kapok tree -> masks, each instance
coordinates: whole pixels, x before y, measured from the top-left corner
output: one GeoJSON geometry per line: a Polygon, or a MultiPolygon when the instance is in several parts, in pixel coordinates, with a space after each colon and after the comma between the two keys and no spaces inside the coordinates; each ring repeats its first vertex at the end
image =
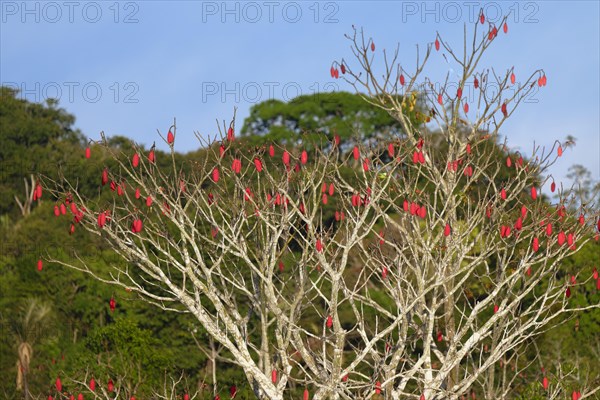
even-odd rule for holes
{"type": "MultiPolygon", "coordinates": [[[[565,315],[600,307],[598,303],[580,307],[570,305],[571,294],[600,281],[585,268],[560,276],[560,263],[594,236],[599,213],[587,205],[572,214],[564,197],[554,206],[543,199],[541,178],[564,150],[558,142],[549,150],[535,146],[531,155],[497,160],[497,143],[501,127],[529,92],[547,84],[543,71],[534,71],[518,86],[512,69],[502,74],[477,68],[484,54],[502,34],[483,17],[473,28],[473,43],[464,42],[465,55],[459,55],[438,35],[412,73],[397,63],[397,55],[386,59],[382,76],[372,66],[376,54],[374,42],[357,33],[350,37],[358,67],[343,60],[332,65],[331,75],[344,78],[364,94],[367,101],[386,110],[401,123],[405,134],[393,141],[368,148],[358,142],[345,153],[337,136],[325,137],[318,146],[248,148],[235,140],[235,121],[222,131],[220,140],[209,140],[197,161],[185,166],[175,162],[176,125],[163,138],[171,148],[171,168],[158,169],[154,151],[111,149],[117,167],[102,170],[100,185],[114,189],[110,202],[82,197],[74,183],[46,178],[43,182],[59,201],[71,202],[73,235],[81,228],[104,238],[128,263],[103,274],[79,259],[67,261],[48,255],[48,261],[88,273],[95,278],[130,291],[165,311],[190,313],[227,352],[222,358],[242,369],[257,399],[283,399],[287,391],[304,390],[304,398],[456,399],[471,392],[483,394],[485,398],[508,397],[512,380],[523,366],[518,361],[525,345],[565,315]],[[440,84],[422,76],[425,65],[443,52],[460,67],[460,80],[450,83],[450,75],[440,84]],[[407,116],[419,98],[440,130],[435,137],[424,125],[415,125],[407,116]],[[433,138],[442,136],[447,143],[441,151],[433,147],[433,138]],[[499,181],[505,170],[512,169],[511,179],[499,181]]],[[[557,381],[547,377],[540,389],[562,391],[557,381]]],[[[597,389],[582,386],[575,395],[591,396],[597,389]]],[[[118,294],[110,306],[118,308],[118,294]]],[[[506,21],[500,27],[507,34],[506,21]]]]}

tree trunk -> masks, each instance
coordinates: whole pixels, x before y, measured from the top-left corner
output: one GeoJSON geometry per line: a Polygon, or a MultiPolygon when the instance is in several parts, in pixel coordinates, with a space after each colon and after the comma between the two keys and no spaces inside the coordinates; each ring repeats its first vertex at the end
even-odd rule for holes
{"type": "Polygon", "coordinates": [[[211,362],[213,389],[213,396],[217,396],[217,388],[216,365],[216,357],[217,357],[214,338],[210,337],[209,341],[211,350],[211,362]]]}

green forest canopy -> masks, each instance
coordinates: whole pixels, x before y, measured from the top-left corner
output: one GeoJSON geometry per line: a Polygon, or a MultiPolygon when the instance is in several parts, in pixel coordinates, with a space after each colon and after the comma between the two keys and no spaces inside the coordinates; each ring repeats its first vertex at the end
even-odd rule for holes
{"type": "MultiPolygon", "coordinates": [[[[2,326],[0,349],[0,369],[4,378],[0,384],[0,392],[8,399],[21,397],[16,390],[16,363],[18,344],[30,339],[33,351],[29,385],[32,392],[43,395],[57,375],[81,377],[90,369],[100,379],[126,375],[126,384],[136,389],[139,396],[145,396],[161,385],[166,373],[175,376],[183,371],[187,379],[184,383],[186,390],[195,391],[199,380],[211,384],[210,366],[206,354],[199,350],[198,343],[207,345],[201,329],[186,315],[160,312],[125,292],[102,284],[75,271],[48,265],[40,273],[35,266],[40,254],[49,249],[65,257],[73,257],[77,250],[88,262],[103,268],[122,261],[96,237],[84,234],[69,236],[67,224],[54,218],[53,210],[57,200],[44,197],[27,216],[21,216],[14,197],[25,198],[24,181],[30,174],[55,177],[59,170],[78,184],[87,195],[104,196],[99,189],[99,175],[108,157],[92,145],[93,160],[86,160],[83,153],[87,143],[84,134],[74,128],[75,117],[51,101],[41,105],[20,99],[16,91],[2,86],[0,100],[0,160],[4,168],[0,181],[0,204],[2,251],[0,255],[0,319],[2,326]],[[48,306],[51,311],[37,337],[28,339],[22,333],[27,323],[24,312],[31,299],[48,306]],[[108,300],[113,297],[118,300],[118,309],[110,312],[108,300]],[[140,364],[144,366],[142,375],[138,374],[140,364]]],[[[253,107],[241,130],[243,140],[254,146],[274,142],[292,145],[324,135],[329,141],[336,132],[344,140],[386,140],[402,134],[399,124],[386,113],[369,105],[358,95],[347,93],[333,93],[314,96],[302,96],[287,103],[272,99],[253,107]]],[[[561,360],[565,366],[577,359],[581,362],[581,376],[600,370],[600,363],[593,350],[599,345],[597,334],[600,330],[600,314],[596,312],[582,314],[575,320],[567,321],[539,338],[536,344],[541,351],[541,364],[552,365],[548,360],[561,360]]],[[[563,267],[565,275],[575,270],[591,271],[592,263],[597,261],[600,248],[597,242],[592,242],[570,259],[563,267]]],[[[229,365],[219,364],[219,384],[224,393],[232,382],[238,384],[240,396],[251,391],[243,386],[241,372],[229,365]]],[[[576,293],[572,300],[581,304],[597,301],[598,293],[576,293]]],[[[115,137],[110,139],[110,145],[124,149],[134,145],[129,138],[115,137]]],[[[177,155],[178,162],[185,163],[198,158],[201,150],[177,155]]],[[[516,383],[526,392],[533,383],[524,378],[516,383]]],[[[499,162],[503,162],[506,152],[498,145],[499,162]]],[[[159,162],[168,159],[157,152],[159,162]]],[[[416,112],[413,118],[415,123],[420,119],[416,112]]]]}

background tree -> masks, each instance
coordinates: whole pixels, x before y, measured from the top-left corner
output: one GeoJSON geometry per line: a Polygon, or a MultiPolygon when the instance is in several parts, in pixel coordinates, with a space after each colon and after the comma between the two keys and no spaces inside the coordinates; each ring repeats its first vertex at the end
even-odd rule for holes
{"type": "MultiPolygon", "coordinates": [[[[52,99],[47,100],[45,104],[32,103],[18,97],[18,90],[2,86],[0,90],[0,126],[2,130],[0,137],[0,161],[2,165],[2,174],[0,178],[0,213],[10,215],[13,219],[19,211],[14,197],[18,197],[22,203],[28,200],[23,197],[23,178],[29,180],[29,174],[48,174],[54,171],[48,168],[56,165],[70,153],[64,147],[70,145],[78,145],[83,141],[83,137],[79,131],[73,128],[75,117],[58,106],[57,102],[52,99]],[[43,150],[48,147],[53,147],[57,152],[53,155],[43,150]]],[[[26,196],[32,195],[27,191],[26,196]]]]}
{"type": "MultiPolygon", "coordinates": [[[[358,139],[366,145],[374,144],[379,141],[402,137],[401,125],[386,112],[365,102],[360,95],[346,92],[333,92],[299,96],[286,103],[279,100],[269,100],[253,106],[241,129],[241,136],[252,144],[277,143],[288,145],[300,145],[307,147],[315,140],[313,136],[323,135],[331,139],[336,133],[345,144],[349,143],[349,139],[358,139]]],[[[422,115],[415,103],[409,117],[416,123],[422,115]]]]}
{"type": "MultiPolygon", "coordinates": [[[[31,360],[27,384],[32,397],[38,397],[47,390],[49,382],[59,375],[82,379],[87,371],[100,371],[99,354],[93,352],[98,348],[87,346],[87,340],[124,319],[135,322],[142,335],[151,335],[160,342],[153,346],[167,359],[152,358],[145,366],[148,373],[137,391],[138,395],[150,394],[163,383],[165,371],[179,376],[183,373],[185,378],[196,375],[206,361],[203,354],[192,351],[197,347],[187,331],[198,328],[194,320],[181,315],[157,314],[145,303],[133,301],[120,303],[118,315],[110,312],[108,300],[114,293],[113,289],[99,282],[89,280],[83,274],[67,269],[54,269],[46,263],[38,264],[38,256],[48,251],[65,260],[73,259],[76,252],[82,254],[84,260],[95,268],[106,269],[109,264],[124,263],[100,238],[86,234],[68,235],[75,218],[69,205],[45,193],[40,200],[31,202],[30,213],[23,217],[14,198],[3,196],[1,205],[0,250],[0,323],[3,334],[0,338],[0,375],[8,377],[0,382],[1,397],[8,399],[24,398],[24,392],[16,389],[15,339],[10,332],[21,323],[19,309],[31,298],[39,298],[53,310],[50,318],[53,328],[50,340],[39,340],[34,347],[35,355],[31,360]],[[62,208],[70,217],[62,216],[62,208]]],[[[57,133],[56,118],[42,118],[49,106],[19,100],[16,92],[2,88],[1,104],[3,140],[8,140],[11,131],[20,126],[22,136],[15,136],[13,145],[3,148],[7,160],[2,162],[2,194],[15,192],[21,201],[25,199],[23,180],[27,179],[31,190],[39,181],[37,172],[54,175],[60,171],[65,178],[77,183],[78,190],[94,198],[111,198],[111,194],[99,192],[100,175],[104,166],[113,164],[102,151],[103,147],[84,140],[82,136],[57,133]],[[35,143],[26,135],[29,130],[46,136],[35,143]],[[85,157],[87,146],[90,150],[90,159],[85,157]],[[35,172],[35,179],[30,181],[31,174],[35,172]]],[[[60,118],[59,131],[76,132],[71,124],[76,118],[63,110],[60,118]]],[[[114,375],[131,376],[135,373],[134,360],[113,371],[114,375]]],[[[132,143],[128,138],[114,137],[107,143],[115,148],[131,148],[132,143]]],[[[103,352],[103,358],[118,357],[119,347],[113,345],[103,352]]],[[[164,161],[160,151],[156,151],[157,159],[164,161]]],[[[28,197],[34,200],[30,189],[28,197]]]]}
{"type": "Polygon", "coordinates": [[[570,167],[567,176],[567,178],[571,180],[571,186],[564,191],[573,198],[576,206],[580,202],[587,205],[592,204],[596,205],[600,204],[600,181],[594,179],[590,171],[580,164],[575,164],[570,167]]]}
{"type": "Polygon", "coordinates": [[[18,391],[23,391],[26,400],[30,399],[31,395],[29,387],[30,373],[30,367],[36,345],[43,339],[49,335],[52,322],[51,317],[51,310],[49,306],[36,299],[29,299],[21,308],[16,322],[12,327],[11,332],[14,337],[17,354],[16,370],[17,374],[16,379],[16,386],[18,391]]]}

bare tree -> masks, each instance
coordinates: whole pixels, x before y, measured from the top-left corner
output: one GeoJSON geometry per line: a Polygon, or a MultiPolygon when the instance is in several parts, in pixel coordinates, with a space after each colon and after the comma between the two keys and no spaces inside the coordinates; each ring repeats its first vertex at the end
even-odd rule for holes
{"type": "MultiPolygon", "coordinates": [[[[81,197],[76,186],[62,179],[44,182],[56,197],[74,202],[74,224],[108,241],[129,264],[115,266],[108,275],[92,269],[81,259],[67,261],[49,256],[49,261],[85,272],[102,281],[131,290],[163,310],[192,313],[211,338],[227,351],[226,360],[242,368],[258,399],[282,399],[292,385],[304,387],[313,399],[357,399],[380,395],[387,399],[456,399],[476,389],[487,398],[508,398],[511,379],[522,367],[520,351],[538,334],[551,327],[562,316],[600,306],[596,303],[580,308],[569,303],[570,294],[593,280],[584,270],[564,279],[557,274],[562,261],[591,239],[598,214],[588,205],[579,209],[582,222],[565,205],[561,195],[556,208],[542,200],[539,179],[557,159],[556,151],[534,146],[532,155],[498,162],[497,143],[501,127],[531,91],[546,84],[544,71],[535,71],[518,87],[510,69],[502,75],[493,70],[478,71],[478,62],[500,33],[495,25],[475,24],[472,44],[465,39],[463,56],[437,37],[411,75],[384,51],[385,70],[381,76],[372,68],[376,54],[373,42],[357,32],[349,37],[359,68],[355,70],[345,60],[332,66],[332,76],[341,76],[365,95],[365,100],[384,109],[402,123],[406,136],[368,148],[359,143],[349,152],[342,152],[336,137],[315,148],[246,148],[235,140],[235,121],[223,129],[220,142],[208,141],[200,158],[190,166],[177,165],[175,155],[176,125],[172,126],[164,140],[170,145],[172,161],[169,170],[158,169],[153,151],[144,155],[138,147],[128,154],[109,148],[118,167],[103,172],[102,182],[113,187],[115,196],[109,204],[81,197]],[[434,49],[462,68],[458,83],[448,76],[439,85],[421,75],[434,49]],[[429,111],[426,119],[439,126],[437,135],[411,121],[406,114],[419,100],[429,111]],[[475,98],[466,100],[462,92],[473,85],[475,98]],[[507,168],[513,172],[510,180],[498,181],[507,168]],[[437,148],[432,144],[441,137],[447,145],[437,148]]],[[[582,387],[582,399],[593,391],[582,387]]]]}
{"type": "Polygon", "coordinates": [[[24,179],[25,193],[24,199],[22,202],[17,195],[14,195],[15,202],[16,202],[21,212],[21,216],[26,216],[30,213],[33,202],[38,200],[41,194],[42,188],[40,184],[36,182],[33,173],[30,176],[30,184],[25,177],[24,179]]]}
{"type": "Polygon", "coordinates": [[[600,202],[600,181],[595,180],[589,170],[581,164],[574,164],[569,169],[567,177],[572,183],[565,191],[565,196],[573,196],[573,202],[575,207],[578,207],[581,202],[585,205],[590,204],[598,205],[600,202]]]}

